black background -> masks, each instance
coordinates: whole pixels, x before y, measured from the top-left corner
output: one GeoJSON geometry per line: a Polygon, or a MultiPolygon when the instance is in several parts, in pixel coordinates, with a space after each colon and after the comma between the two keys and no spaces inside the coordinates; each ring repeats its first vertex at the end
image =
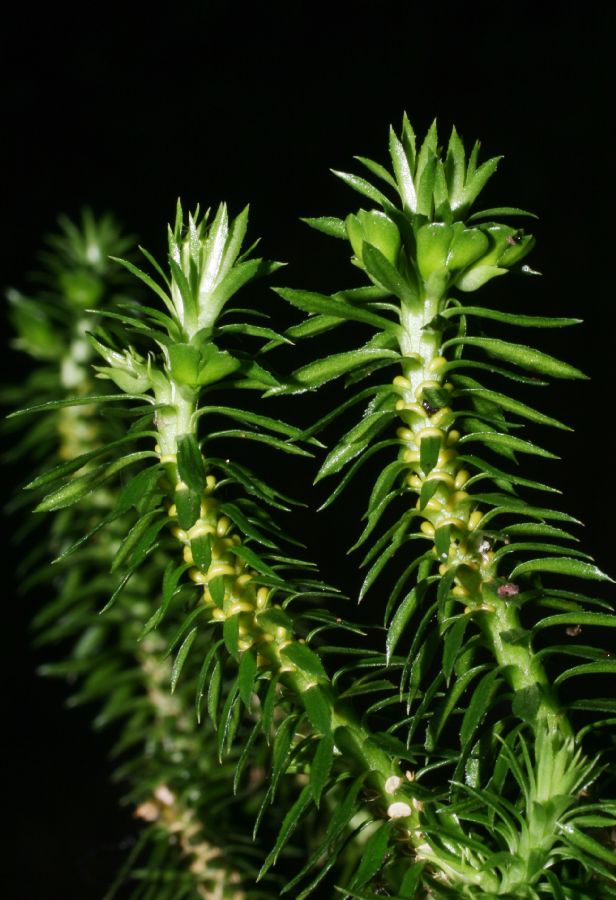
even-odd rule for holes
{"type": "MultiPolygon", "coordinates": [[[[614,13],[600,3],[456,2],[301,3],[185,2],[159,9],[141,2],[82,6],[79,14],[64,4],[14,7],[5,32],[4,189],[9,201],[4,217],[2,282],[20,286],[44,235],[62,211],[76,216],[85,202],[98,212],[111,210],[157,254],[163,250],[164,228],[179,194],[187,206],[228,201],[234,211],[251,201],[253,235],[262,234],[264,254],[290,262],[279,282],[331,291],[348,285],[352,277],[343,245],[307,230],[298,215],[345,214],[361,202],[327,170],[350,167],[356,153],[386,162],[387,126],[399,123],[404,108],[420,133],[438,116],[444,138],[454,121],[468,144],[479,136],[486,155],[506,154],[486,197],[486,205],[512,204],[538,212],[538,246],[530,262],[544,273],[543,280],[497,283],[485,291],[509,310],[583,316],[584,326],[546,337],[543,346],[586,370],[593,382],[556,385],[544,399],[543,408],[574,425],[576,434],[553,433],[544,440],[563,457],[548,476],[566,491],[565,509],[587,522],[585,541],[603,567],[614,572],[612,400],[615,332],[612,209],[614,194],[613,95],[614,13]]],[[[118,788],[108,786],[107,738],[89,732],[86,713],[64,711],[62,688],[38,681],[26,634],[28,615],[37,598],[15,600],[7,580],[3,611],[4,710],[7,792],[15,797],[1,815],[14,841],[7,870],[19,886],[10,896],[41,900],[99,899],[135,828],[128,812],[117,809],[118,788]]],[[[347,544],[344,532],[356,515],[335,511],[315,539],[314,518],[302,520],[311,549],[329,577],[357,579],[353,564],[339,558],[347,544]]],[[[306,422],[329,401],[320,398],[292,406],[289,417],[306,422]]],[[[24,362],[4,352],[8,377],[19,377],[24,362]]],[[[10,488],[21,475],[4,471],[2,481],[10,488]]],[[[16,555],[5,543],[8,576],[16,555]]]]}

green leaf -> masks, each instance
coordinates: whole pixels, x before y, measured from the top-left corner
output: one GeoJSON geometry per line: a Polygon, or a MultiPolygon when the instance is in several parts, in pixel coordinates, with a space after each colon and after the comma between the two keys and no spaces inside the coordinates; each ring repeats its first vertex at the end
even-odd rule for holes
{"type": "Polygon", "coordinates": [[[425,591],[425,585],[423,589],[419,583],[407,594],[396,611],[388,630],[386,641],[386,652],[387,664],[389,665],[392,655],[402,634],[413,614],[425,591]]]}
{"type": "Polygon", "coordinates": [[[257,572],[267,576],[281,585],[284,585],[284,580],[250,548],[242,544],[237,545],[233,545],[228,548],[229,552],[242,559],[257,572]]]}
{"type": "Polygon", "coordinates": [[[234,659],[238,659],[239,655],[239,648],[238,644],[240,635],[240,617],[238,612],[234,616],[227,616],[224,622],[222,628],[223,639],[225,643],[225,646],[234,659]]]}
{"type": "Polygon", "coordinates": [[[326,734],[318,740],[317,747],[310,766],[310,786],[313,799],[317,808],[319,808],[321,795],[329,777],[333,762],[333,751],[334,745],[333,738],[328,734],[326,734]]]}
{"type": "Polygon", "coordinates": [[[422,875],[424,868],[424,863],[416,863],[409,866],[406,870],[400,886],[400,897],[410,900],[415,897],[422,880],[422,875]]]}
{"type": "Polygon", "coordinates": [[[616,674],[616,660],[606,660],[608,659],[575,666],[562,673],[555,678],[554,684],[557,685],[572,677],[583,676],[594,674],[616,674]]]}
{"type": "Polygon", "coordinates": [[[511,573],[510,578],[514,579],[520,575],[536,572],[545,572],[569,575],[581,578],[602,581],[614,581],[596,566],[577,559],[565,557],[545,557],[526,561],[518,564],[511,573]]]}
{"type": "Polygon", "coordinates": [[[287,659],[298,669],[302,672],[320,679],[327,679],[327,674],[318,655],[307,646],[296,641],[294,641],[281,649],[281,655],[287,659]]]}
{"type": "Polygon", "coordinates": [[[442,346],[443,351],[452,346],[460,345],[477,347],[486,351],[489,355],[506,361],[525,369],[557,378],[568,379],[584,379],[588,378],[580,370],[566,363],[533,348],[492,338],[472,337],[461,337],[448,340],[442,346]]]}
{"type": "Polygon", "coordinates": [[[349,430],[327,456],[320,468],[315,478],[315,484],[322,479],[338,472],[357,456],[368,448],[373,439],[383,431],[396,416],[395,412],[391,410],[380,410],[363,417],[354,427],[349,430]]]}
{"type": "Polygon", "coordinates": [[[470,306],[455,306],[447,309],[440,314],[448,319],[457,316],[474,316],[485,318],[520,327],[557,328],[580,324],[583,320],[575,318],[563,317],[553,317],[531,316],[509,313],[482,307],[470,306]]]}
{"type": "Polygon", "coordinates": [[[5,418],[10,419],[19,417],[33,413],[43,412],[54,409],[76,406],[123,401],[130,399],[144,401],[144,397],[140,395],[114,394],[108,395],[90,395],[83,397],[77,397],[54,401],[50,401],[12,412],[5,418]]]}
{"type": "Polygon", "coordinates": [[[514,715],[524,721],[530,723],[534,722],[537,714],[545,699],[543,688],[538,682],[522,689],[515,691],[512,703],[512,710],[514,715]]]}
{"type": "Polygon", "coordinates": [[[240,714],[239,705],[239,693],[236,679],[231,686],[228,692],[221,714],[221,719],[217,737],[218,762],[221,763],[225,752],[229,752],[233,739],[238,727],[240,714]]]}
{"type": "Polygon", "coordinates": [[[218,575],[208,581],[208,589],[211,597],[214,603],[218,608],[222,608],[223,606],[225,595],[225,582],[224,575],[218,575]]]}
{"type": "Polygon", "coordinates": [[[291,340],[306,339],[328,332],[343,324],[344,320],[336,316],[313,315],[299,324],[292,326],[285,331],[286,336],[291,340]]]}
{"type": "Polygon", "coordinates": [[[503,447],[516,452],[516,451],[552,459],[559,459],[557,455],[550,452],[529,441],[507,434],[486,431],[484,432],[472,432],[463,436],[459,441],[459,445],[471,442],[480,442],[497,447],[503,447]]]}
{"type": "Polygon", "coordinates": [[[463,194],[463,204],[466,209],[470,207],[494,173],[502,157],[498,156],[490,159],[485,162],[471,175],[470,161],[467,173],[467,180],[463,194]]]}
{"type": "Polygon", "coordinates": [[[196,417],[212,414],[219,414],[235,420],[258,426],[291,438],[300,438],[303,434],[302,429],[289,425],[283,421],[249,411],[233,407],[217,405],[207,405],[198,410],[196,417]]]}
{"type": "Polygon", "coordinates": [[[468,219],[469,222],[475,221],[481,219],[492,218],[496,216],[523,216],[538,219],[537,215],[528,211],[514,207],[496,207],[475,212],[468,219]]]}
{"type": "Polygon", "coordinates": [[[485,674],[475,689],[470,702],[465,712],[460,730],[460,745],[464,748],[469,744],[479,726],[492,705],[493,698],[501,681],[499,668],[495,668],[485,674]]]}
{"type": "Polygon", "coordinates": [[[519,485],[553,493],[561,493],[560,491],[542,483],[523,478],[515,473],[509,473],[492,465],[476,455],[466,454],[462,454],[458,457],[458,461],[467,463],[492,476],[494,481],[503,480],[508,482],[513,485],[519,485]]]}
{"type": "Polygon", "coordinates": [[[383,287],[406,304],[414,303],[417,299],[416,295],[409,284],[401,274],[379,249],[364,241],[362,248],[362,259],[368,273],[373,278],[383,287]]]}
{"type": "Polygon", "coordinates": [[[341,239],[346,240],[347,236],[344,220],[330,216],[322,217],[300,217],[300,220],[316,230],[330,236],[341,239]]]}
{"type": "MultiPolygon", "coordinates": [[[[172,279],[179,291],[181,299],[181,302],[177,304],[177,317],[183,325],[196,324],[196,318],[198,311],[198,298],[194,295],[190,285],[183,271],[171,254],[168,259],[172,279]]],[[[175,294],[176,299],[180,299],[175,294]]]]}
{"type": "Polygon", "coordinates": [[[194,627],[188,634],[182,643],[174,661],[171,676],[171,692],[174,693],[179,678],[190,649],[198,633],[198,628],[194,627]]]}
{"type": "Polygon", "coordinates": [[[518,372],[504,369],[493,364],[469,359],[465,357],[457,357],[444,364],[440,370],[441,374],[445,374],[460,369],[472,369],[489,372],[492,375],[496,374],[514,382],[534,386],[544,386],[549,383],[542,380],[535,376],[525,376],[518,372]]]}
{"type": "Polygon", "coordinates": [[[220,508],[221,512],[228,516],[241,532],[250,538],[252,538],[261,544],[272,549],[277,549],[277,545],[263,534],[244,514],[236,504],[227,502],[221,504],[220,508]]]}
{"type": "Polygon", "coordinates": [[[391,393],[391,387],[388,385],[379,385],[366,388],[360,391],[344,402],[336,405],[333,410],[329,412],[303,431],[301,435],[304,438],[317,434],[322,431],[325,427],[349,409],[361,402],[366,398],[381,395],[387,395],[391,393]]]}
{"type": "MultiPolygon", "coordinates": [[[[561,832],[566,841],[574,847],[593,857],[600,859],[609,864],[610,868],[613,868],[615,856],[613,850],[606,847],[602,844],[570,825],[561,826],[561,832]]],[[[609,876],[614,877],[611,871],[609,876]]]]}
{"type": "Polygon", "coordinates": [[[469,669],[459,675],[448,690],[443,703],[438,706],[434,717],[430,720],[426,742],[426,749],[433,750],[441,733],[467,687],[479,674],[489,668],[486,663],[469,669]]]}
{"type": "Polygon", "coordinates": [[[290,617],[281,609],[277,607],[270,607],[257,614],[257,620],[260,627],[275,629],[282,628],[292,631],[293,623],[290,617]]]}
{"type": "Polygon", "coordinates": [[[163,577],[162,595],[161,604],[152,616],[146,622],[138,639],[140,641],[144,639],[148,634],[158,626],[163,619],[173,598],[180,591],[179,582],[182,575],[190,568],[189,564],[184,564],[175,566],[173,561],[170,561],[165,570],[163,577]]]}
{"type": "MultiPolygon", "coordinates": [[[[224,431],[210,432],[206,437],[205,441],[210,441],[221,438],[233,438],[255,442],[264,444],[291,455],[298,455],[308,457],[314,456],[312,453],[292,443],[286,442],[270,435],[248,430],[237,430],[229,429],[224,431]]],[[[282,393],[282,391],[274,391],[273,394],[282,393]]]]}
{"type": "Polygon", "coordinates": [[[114,557],[110,568],[110,572],[115,572],[129,562],[131,566],[138,566],[145,557],[161,529],[167,525],[169,521],[163,516],[163,511],[157,508],[139,518],[125,537],[114,557]]]}
{"type": "MultiPolygon", "coordinates": [[[[222,683],[222,667],[220,659],[217,658],[212,673],[208,690],[207,707],[210,718],[215,728],[217,728],[218,716],[218,707],[222,683]]],[[[223,637],[223,643],[226,643],[226,639],[223,637]]],[[[227,630],[231,631],[233,626],[227,630]]],[[[232,635],[227,635],[228,639],[232,635]]]]}
{"type": "MultiPolygon", "coordinates": [[[[209,345],[208,350],[213,351],[208,353],[201,351],[201,362],[198,375],[198,385],[207,386],[222,380],[232,373],[240,369],[247,375],[249,368],[258,369],[261,376],[266,372],[254,362],[247,366],[239,359],[232,356],[229,352],[214,350],[213,345],[209,345]]],[[[269,384],[273,382],[268,379],[265,383],[269,384]]]]}
{"type": "Polygon", "coordinates": [[[585,625],[599,627],[601,628],[606,627],[616,628],[616,614],[611,614],[599,613],[577,610],[573,612],[558,614],[547,617],[534,625],[534,630],[542,629],[548,627],[554,626],[585,625]]]}
{"type": "Polygon", "coordinates": [[[204,462],[195,434],[186,434],[178,437],[177,444],[177,464],[179,477],[192,491],[200,492],[204,489],[206,475],[204,462]]]}
{"type": "Polygon", "coordinates": [[[441,447],[441,436],[428,435],[421,438],[420,445],[420,466],[425,475],[429,474],[436,464],[441,447]]]}
{"type": "Polygon", "coordinates": [[[397,351],[363,347],[356,350],[339,353],[320,359],[299,368],[293,374],[293,378],[297,385],[296,390],[292,384],[289,389],[291,393],[318,387],[353,370],[378,360],[385,359],[398,360],[400,355],[397,351]]]}
{"type": "Polygon", "coordinates": [[[543,537],[555,538],[559,538],[576,541],[579,540],[562,529],[547,524],[531,522],[522,522],[507,526],[505,530],[507,536],[519,534],[543,537]]]}
{"type": "Polygon", "coordinates": [[[158,456],[154,451],[140,451],[128,455],[108,464],[98,467],[94,470],[71,480],[61,487],[46,496],[35,508],[35,512],[47,512],[65,508],[72,505],[91,493],[104,482],[132,463],[158,456]]]}
{"type": "Polygon", "coordinates": [[[254,655],[250,650],[246,650],[241,656],[238,673],[238,683],[240,696],[247,709],[250,709],[253,689],[257,672],[257,663],[254,655]]]}
{"type": "Polygon", "coordinates": [[[302,692],[301,699],[309,719],[313,727],[320,731],[323,736],[330,734],[332,727],[332,702],[330,698],[319,684],[314,684],[313,686],[302,692]]]}
{"type": "Polygon", "coordinates": [[[297,716],[293,713],[286,717],[278,729],[275,736],[272,753],[272,770],[271,781],[270,802],[273,802],[280,779],[286,770],[289,764],[289,752],[291,748],[297,722],[297,716]]]}
{"type": "Polygon", "coordinates": [[[547,425],[566,430],[573,430],[557,420],[542,413],[508,396],[498,392],[482,388],[463,388],[455,391],[454,396],[460,396],[479,397],[494,403],[502,409],[512,412],[522,417],[540,424],[547,425]]]}
{"type": "Polygon", "coordinates": [[[386,168],[378,163],[372,160],[362,156],[355,156],[354,158],[364,165],[370,172],[386,182],[392,188],[397,191],[397,185],[395,180],[386,168]]]}
{"type": "Polygon", "coordinates": [[[210,534],[202,534],[190,539],[190,547],[194,563],[204,574],[209,568],[212,557],[212,539],[210,534]]]}
{"type": "Polygon", "coordinates": [[[411,212],[415,213],[418,207],[416,185],[414,184],[410,166],[408,156],[402,143],[395,133],[393,128],[390,127],[389,140],[389,151],[396,179],[398,191],[403,202],[403,206],[411,212]]]}
{"type": "Polygon", "coordinates": [[[370,837],[363,847],[360,863],[350,885],[352,890],[363,886],[373,878],[382,867],[389,844],[394,822],[391,820],[381,825],[370,837]]]}
{"type": "Polygon", "coordinates": [[[279,691],[279,673],[272,676],[266,692],[262,707],[261,724],[268,744],[270,744],[274,713],[277,707],[279,691]]]}
{"type": "Polygon", "coordinates": [[[193,490],[189,488],[181,488],[175,490],[174,498],[177,514],[177,519],[179,527],[184,530],[187,530],[193,526],[199,517],[201,506],[201,492],[193,490]]]}
{"type": "Polygon", "coordinates": [[[465,633],[469,622],[469,616],[463,615],[448,629],[443,642],[442,667],[447,683],[449,683],[464,640],[465,633]]]}
{"type": "Polygon", "coordinates": [[[275,844],[260,870],[256,880],[260,881],[271,867],[276,863],[282,849],[299,823],[303,814],[312,801],[312,797],[310,785],[306,785],[285,816],[275,844]]]}
{"type": "MultiPolygon", "coordinates": [[[[395,532],[390,544],[382,553],[370,569],[364,579],[359,592],[358,602],[361,602],[370,588],[375,582],[389,561],[397,552],[407,538],[406,530],[411,519],[417,513],[413,509],[408,516],[403,516],[400,525],[395,532]]],[[[357,541],[355,546],[359,546],[357,541]]]]}
{"type": "Polygon", "coordinates": [[[361,322],[383,330],[397,333],[400,327],[397,323],[367,309],[347,302],[340,297],[331,297],[314,292],[282,288],[274,288],[274,291],[294,306],[306,312],[337,316],[342,319],[361,322]]]}
{"type": "MultiPolygon", "coordinates": [[[[220,676],[220,668],[219,661],[216,656],[217,651],[223,644],[223,640],[221,639],[212,645],[205,657],[197,681],[195,700],[196,717],[199,724],[201,723],[201,707],[210,668],[215,661],[219,667],[219,678],[220,676]]],[[[211,684],[214,679],[213,673],[208,692],[208,711],[212,716],[209,703],[209,690],[211,690],[211,684]]]]}
{"type": "Polygon", "coordinates": [[[383,207],[387,207],[391,205],[386,196],[380,191],[364,179],[358,176],[338,171],[332,170],[333,174],[338,177],[351,187],[363,195],[367,197],[383,207]]]}
{"type": "Polygon", "coordinates": [[[138,509],[143,498],[149,493],[152,482],[159,478],[163,471],[163,467],[158,463],[138,473],[123,487],[118,496],[114,509],[114,514],[120,515],[126,512],[133,506],[138,509]]]}
{"type": "Polygon", "coordinates": [[[448,555],[449,551],[451,536],[451,525],[446,525],[437,528],[434,536],[435,548],[437,556],[441,559],[446,559],[448,555]]]}
{"type": "Polygon", "coordinates": [[[121,265],[155,292],[162,301],[174,320],[176,319],[176,310],[170,298],[163,288],[158,284],[148,275],[129,261],[112,256],[111,259],[121,265]]]}
{"type": "Polygon", "coordinates": [[[253,748],[256,740],[259,735],[261,727],[261,723],[257,719],[247,739],[244,743],[237,762],[234,774],[233,787],[233,794],[237,795],[243,773],[249,760],[254,759],[254,753],[253,748]]]}
{"type": "Polygon", "coordinates": [[[115,448],[134,441],[141,437],[156,437],[156,432],[148,431],[133,434],[129,434],[122,438],[63,462],[42,473],[23,487],[27,490],[39,489],[56,480],[69,476],[93,460],[110,452],[115,448]]]}

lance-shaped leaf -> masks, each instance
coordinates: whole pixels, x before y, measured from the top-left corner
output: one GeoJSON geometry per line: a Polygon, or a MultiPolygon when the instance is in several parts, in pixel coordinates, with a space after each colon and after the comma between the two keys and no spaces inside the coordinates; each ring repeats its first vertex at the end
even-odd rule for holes
{"type": "Polygon", "coordinates": [[[443,350],[456,345],[474,346],[484,350],[491,356],[504,360],[525,369],[558,378],[567,379],[586,379],[586,375],[576,368],[543,352],[524,345],[507,342],[499,339],[476,337],[461,337],[450,339],[444,343],[443,350]]]}
{"type": "Polygon", "coordinates": [[[613,580],[596,566],[578,559],[566,557],[545,557],[526,561],[517,565],[511,574],[512,579],[518,576],[535,572],[544,572],[569,575],[585,579],[614,582],[613,580]]]}

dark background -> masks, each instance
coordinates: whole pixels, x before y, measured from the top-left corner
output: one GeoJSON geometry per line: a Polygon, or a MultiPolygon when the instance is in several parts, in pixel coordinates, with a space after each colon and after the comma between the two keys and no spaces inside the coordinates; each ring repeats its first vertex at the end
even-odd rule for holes
{"type": "MultiPolygon", "coordinates": [[[[298,215],[345,214],[361,202],[327,170],[351,167],[354,153],[386,161],[387,126],[406,110],[420,133],[437,114],[444,138],[454,122],[469,144],[479,136],[486,155],[506,154],[484,205],[512,204],[538,212],[538,246],[530,262],[545,274],[542,280],[498,282],[487,290],[509,310],[583,316],[583,327],[546,337],[543,346],[588,371],[593,383],[560,383],[545,397],[543,407],[576,427],[574,436],[556,431],[544,440],[564,458],[547,476],[567,493],[564,508],[586,521],[585,541],[600,565],[614,572],[612,407],[615,313],[612,266],[615,254],[611,215],[614,198],[613,95],[614,13],[600,3],[446,2],[304,3],[182,2],[159,11],[144,2],[82,6],[78,15],[65,4],[15,7],[4,33],[4,189],[8,202],[4,218],[2,282],[20,287],[43,238],[61,211],[76,216],[85,202],[98,212],[111,210],[156,253],[163,251],[164,227],[180,194],[187,206],[227,201],[236,212],[250,199],[253,235],[262,234],[264,253],[290,262],[280,282],[329,291],[349,285],[347,253],[338,242],[309,231],[297,221],[298,215]]],[[[108,785],[107,738],[89,732],[86,713],[64,711],[62,687],[42,682],[32,673],[37,660],[28,648],[27,618],[37,598],[15,600],[5,581],[3,630],[5,779],[14,799],[1,816],[14,841],[7,870],[19,886],[10,896],[35,900],[100,899],[135,830],[129,812],[117,809],[118,787],[108,785]]],[[[357,579],[354,564],[339,558],[347,542],[342,534],[357,515],[334,511],[318,536],[306,518],[311,550],[329,577],[357,579]]],[[[295,421],[327,408],[327,398],[297,405],[295,421]]],[[[24,363],[4,353],[8,376],[19,377],[24,363]]],[[[2,480],[9,488],[21,475],[4,471],[2,480]]],[[[16,555],[5,544],[8,575],[16,555]]]]}

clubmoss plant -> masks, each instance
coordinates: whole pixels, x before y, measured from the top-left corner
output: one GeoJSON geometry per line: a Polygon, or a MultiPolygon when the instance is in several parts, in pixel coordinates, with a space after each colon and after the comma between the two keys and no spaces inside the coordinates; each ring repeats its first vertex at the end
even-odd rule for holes
{"type": "MultiPolygon", "coordinates": [[[[568,379],[584,377],[572,366],[529,346],[472,330],[475,321],[520,327],[566,327],[578,321],[501,312],[463,299],[502,275],[532,276],[524,260],[535,242],[524,230],[496,221],[526,214],[512,207],[471,212],[499,160],[479,164],[477,144],[468,158],[455,129],[442,156],[434,125],[419,148],[406,116],[400,137],[391,132],[392,173],[372,160],[360,160],[383,184],[382,190],[356,175],[340,175],[373,204],[346,217],[309,220],[317,229],[349,243],[354,263],[371,283],[329,296],[305,290],[277,289],[279,295],[310,317],[282,332],[273,330],[254,305],[235,306],[234,294],[280,267],[243,250],[248,210],[230,221],[224,203],[214,214],[176,215],[166,267],[143,250],[153,276],[126,260],[116,261],[156,295],[161,307],[133,301],[99,311],[88,341],[104,363],[95,368],[109,392],[58,399],[35,409],[77,409],[94,432],[88,447],[34,481],[41,511],[82,509],[61,558],[85,561],[79,590],[102,568],[97,591],[87,590],[89,622],[75,615],[64,631],[80,636],[76,658],[87,672],[85,698],[107,691],[106,669],[89,649],[112,622],[136,668],[111,647],[109,664],[119,680],[105,717],[128,716],[124,744],[139,817],[153,820],[168,836],[154,845],[163,857],[174,834],[180,851],[139,896],[263,896],[596,898],[616,896],[611,830],[616,823],[609,741],[616,704],[611,696],[561,699],[558,686],[572,679],[613,675],[616,667],[602,643],[548,643],[553,630],[611,633],[616,621],[606,602],[550,584],[553,577],[608,579],[571,541],[569,515],[522,498],[518,491],[552,492],[552,488],[509,469],[520,455],[554,455],[514,433],[522,421],[565,428],[499,385],[536,386],[544,376],[568,379]],[[324,507],[335,501],[368,460],[385,460],[371,490],[364,529],[357,541],[368,569],[359,595],[381,593],[385,627],[359,627],[350,620],[347,601],[297,555],[296,542],[279,521],[292,502],[244,462],[249,446],[301,457],[321,452],[317,434],[363,401],[364,414],[327,454],[317,477],[340,476],[324,507]],[[267,363],[280,345],[332,331],[348,320],[374,332],[363,345],[310,362],[285,378],[267,363]],[[267,414],[267,401],[246,396],[302,393],[345,375],[351,397],[304,429],[267,414]],[[256,815],[255,835],[270,844],[253,870],[246,840],[232,841],[256,815]],[[150,776],[140,780],[140,756],[130,748],[159,739],[150,776]],[[212,793],[236,799],[212,830],[207,807],[212,793]],[[103,408],[116,436],[98,433],[103,408]],[[389,561],[399,565],[393,584],[386,579],[389,561]],[[102,593],[107,601],[100,619],[93,612],[102,593]],[[488,460],[472,452],[473,443],[485,446],[488,460]]],[[[71,604],[65,599],[45,612],[48,621],[71,604]]]]}

